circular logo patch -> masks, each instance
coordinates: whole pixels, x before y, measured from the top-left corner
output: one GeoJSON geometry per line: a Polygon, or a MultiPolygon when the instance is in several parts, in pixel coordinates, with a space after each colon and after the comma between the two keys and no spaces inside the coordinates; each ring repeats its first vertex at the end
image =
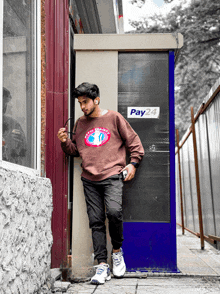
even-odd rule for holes
{"type": "Polygon", "coordinates": [[[86,145],[92,147],[98,147],[103,145],[109,141],[111,135],[108,129],[102,128],[94,128],[92,129],[86,133],[84,140],[86,145]]]}

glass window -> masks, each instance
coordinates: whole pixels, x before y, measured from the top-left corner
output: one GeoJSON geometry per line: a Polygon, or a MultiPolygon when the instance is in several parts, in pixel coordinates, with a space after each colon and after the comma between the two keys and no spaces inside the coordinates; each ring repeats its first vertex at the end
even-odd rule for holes
{"type": "Polygon", "coordinates": [[[36,168],[36,131],[37,127],[36,122],[36,66],[37,62],[36,49],[36,0],[3,0],[3,61],[2,102],[2,110],[3,114],[2,121],[2,160],[32,168],[36,168]]]}

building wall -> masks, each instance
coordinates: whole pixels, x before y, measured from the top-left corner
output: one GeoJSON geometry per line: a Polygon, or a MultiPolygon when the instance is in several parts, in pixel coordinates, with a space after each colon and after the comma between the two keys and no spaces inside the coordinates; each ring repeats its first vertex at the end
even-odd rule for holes
{"type": "Polygon", "coordinates": [[[50,180],[45,178],[28,175],[19,171],[14,171],[0,167],[0,237],[1,243],[0,266],[0,293],[14,293],[31,294],[38,290],[40,286],[44,284],[50,274],[52,237],[51,226],[52,204],[52,190],[50,180]]]}
{"type": "MultiPolygon", "coordinates": [[[[15,165],[13,161],[0,160],[0,267],[0,294],[18,294],[16,293],[29,294],[36,293],[50,276],[51,260],[51,249],[53,241],[51,226],[51,221],[53,208],[52,187],[50,179],[45,178],[45,126],[46,112],[45,108],[46,104],[45,73],[46,62],[45,58],[45,0],[41,0],[41,19],[38,13],[36,22],[41,20],[42,39],[41,64],[41,118],[42,122],[41,127],[41,178],[36,166],[18,162],[15,165]]],[[[13,43],[7,35],[7,38],[2,35],[4,39],[4,47],[1,53],[4,58],[4,62],[1,66],[1,70],[6,69],[4,73],[1,86],[11,86],[16,118],[22,126],[25,132],[27,125],[23,117],[26,111],[26,107],[25,102],[34,98],[26,94],[26,90],[27,86],[26,77],[34,76],[33,81],[36,81],[36,76],[35,67],[27,69],[26,65],[28,58],[26,54],[26,48],[29,44],[20,30],[15,30],[16,22],[12,23],[13,28],[19,36],[13,37],[13,43]],[[21,75],[20,79],[15,83],[11,73],[21,75]],[[20,121],[17,116],[21,116],[20,121]]],[[[10,1],[13,5],[13,9],[7,9],[7,12],[19,10],[19,17],[24,16],[21,12],[23,6],[28,4],[20,1],[10,1]]],[[[35,122],[29,124],[33,126],[33,130],[38,130],[37,117],[35,122]]],[[[9,1],[3,1],[2,7],[9,5],[9,1]]],[[[3,14],[0,8],[0,21],[2,21],[3,14]]],[[[34,117],[36,109],[33,112],[29,111],[34,117]]],[[[38,149],[37,145],[40,140],[38,140],[34,147],[38,149]]],[[[35,159],[39,154],[34,154],[35,159]]],[[[31,0],[31,5],[35,2],[31,0]]],[[[6,19],[9,23],[10,18],[6,19]]]]}

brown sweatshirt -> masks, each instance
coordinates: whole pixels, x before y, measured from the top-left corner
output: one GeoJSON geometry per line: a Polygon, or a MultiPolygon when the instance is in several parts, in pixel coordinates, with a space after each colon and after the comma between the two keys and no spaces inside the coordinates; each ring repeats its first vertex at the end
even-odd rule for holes
{"type": "Polygon", "coordinates": [[[81,116],[74,128],[75,130],[72,137],[72,141],[68,138],[66,142],[61,142],[61,146],[64,152],[70,155],[82,157],[82,177],[83,177],[92,181],[101,181],[115,174],[119,174],[126,164],[126,148],[130,156],[130,162],[135,162],[139,163],[141,161],[144,154],[144,150],[138,135],[120,113],[114,111],[108,110],[108,112],[102,116],[93,118],[84,116],[81,116]]]}

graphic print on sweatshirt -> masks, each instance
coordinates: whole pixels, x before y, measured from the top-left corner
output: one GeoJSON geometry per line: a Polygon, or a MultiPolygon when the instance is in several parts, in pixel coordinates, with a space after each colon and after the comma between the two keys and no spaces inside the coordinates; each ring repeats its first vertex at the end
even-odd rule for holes
{"type": "Polygon", "coordinates": [[[94,128],[92,129],[86,133],[84,140],[84,141],[87,146],[94,147],[98,147],[103,145],[107,143],[109,140],[111,136],[111,134],[109,130],[104,128],[94,128]]]}

